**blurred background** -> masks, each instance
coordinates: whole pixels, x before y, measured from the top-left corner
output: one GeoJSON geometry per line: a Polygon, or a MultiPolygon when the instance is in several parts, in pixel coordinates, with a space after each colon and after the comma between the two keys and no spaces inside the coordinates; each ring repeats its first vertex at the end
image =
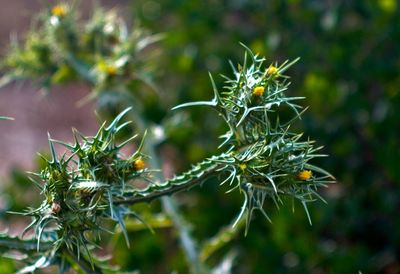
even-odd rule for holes
{"type": "MultiPolygon", "coordinates": [[[[271,203],[267,209],[273,223],[268,223],[258,213],[246,238],[241,231],[211,262],[233,248],[237,253],[233,273],[400,273],[400,259],[400,115],[397,109],[400,105],[400,8],[397,0],[336,1],[298,0],[283,1],[243,0],[218,1],[191,0],[127,1],[97,1],[106,7],[117,7],[123,16],[133,24],[140,24],[154,33],[165,33],[166,37],[159,45],[163,52],[160,58],[155,82],[161,87],[164,105],[154,113],[150,108],[146,114],[157,122],[172,115],[166,110],[179,103],[196,100],[207,100],[213,96],[207,71],[211,71],[219,88],[224,84],[219,74],[230,75],[229,59],[235,64],[242,61],[244,51],[238,42],[243,42],[255,52],[265,56],[268,63],[302,58],[288,73],[291,77],[290,95],[308,97],[303,103],[310,106],[298,127],[324,147],[323,152],[331,156],[316,163],[336,176],[338,183],[320,191],[329,204],[318,202],[310,205],[313,226],[309,225],[305,214],[299,205],[293,214],[289,203],[278,211],[271,203]]],[[[16,202],[24,201],[22,189],[30,189],[20,170],[35,169],[35,151],[46,151],[47,130],[57,139],[70,140],[70,127],[76,127],[86,134],[92,134],[97,127],[93,103],[78,109],[75,103],[87,93],[87,87],[78,85],[56,88],[45,98],[32,84],[10,85],[0,91],[0,114],[17,118],[14,122],[5,121],[0,124],[0,168],[3,188],[0,201],[2,208],[23,208],[16,202]]],[[[219,142],[217,136],[225,130],[215,114],[200,108],[182,111],[181,117],[172,120],[182,127],[177,134],[170,134],[171,144],[181,149],[170,154],[176,170],[184,170],[193,163],[213,154],[219,142]]],[[[242,197],[226,194],[210,181],[197,189],[177,195],[188,220],[192,223],[194,235],[199,239],[211,237],[238,213],[242,197]]],[[[145,273],[164,273],[172,269],[185,273],[184,261],[175,241],[170,239],[171,230],[165,229],[152,234],[147,231],[134,232],[131,252],[119,247],[114,253],[115,261],[126,269],[140,269],[145,273]]],[[[21,33],[29,27],[31,17],[42,7],[48,5],[47,1],[3,1],[0,19],[0,43],[5,55],[10,33],[21,33]]],[[[90,11],[91,1],[81,1],[84,15],[90,11]]],[[[25,204],[33,199],[25,198],[25,204]]]]}

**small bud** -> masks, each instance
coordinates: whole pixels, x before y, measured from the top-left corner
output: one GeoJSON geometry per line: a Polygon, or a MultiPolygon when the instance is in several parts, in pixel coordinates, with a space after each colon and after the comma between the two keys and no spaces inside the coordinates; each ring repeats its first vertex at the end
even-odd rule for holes
{"type": "Polygon", "coordinates": [[[243,172],[247,167],[248,166],[244,163],[240,164],[239,163],[239,167],[243,172]]]}
{"type": "Polygon", "coordinates": [[[106,64],[108,63],[102,61],[97,64],[97,68],[100,72],[105,74],[109,76],[115,76],[117,74],[118,70],[118,68],[114,65],[110,64],[106,64]]]}
{"type": "Polygon", "coordinates": [[[140,158],[136,160],[135,160],[133,164],[134,169],[137,171],[141,170],[145,168],[145,162],[140,158]]]}
{"type": "Polygon", "coordinates": [[[106,71],[109,76],[115,76],[117,73],[117,68],[115,66],[111,65],[109,65],[108,67],[107,65],[106,71]]]}
{"type": "Polygon", "coordinates": [[[259,97],[263,95],[265,91],[265,88],[262,86],[258,86],[254,88],[253,93],[255,96],[259,96],[259,97]]]}
{"type": "Polygon", "coordinates": [[[67,13],[67,9],[65,5],[57,5],[53,7],[51,11],[52,15],[58,17],[64,17],[67,13]]]}
{"type": "Polygon", "coordinates": [[[62,176],[61,177],[61,173],[57,170],[55,170],[50,174],[49,179],[52,181],[56,181],[60,180],[62,176]]]}
{"type": "Polygon", "coordinates": [[[59,203],[55,202],[53,202],[51,206],[51,210],[53,214],[57,214],[61,211],[61,207],[59,203]]]}
{"type": "Polygon", "coordinates": [[[305,181],[310,179],[312,176],[312,171],[308,170],[304,170],[300,171],[297,175],[297,177],[300,181],[301,180],[305,181]]]}
{"type": "Polygon", "coordinates": [[[266,72],[266,74],[270,75],[274,75],[278,73],[278,70],[275,66],[271,65],[270,65],[266,72]]]}

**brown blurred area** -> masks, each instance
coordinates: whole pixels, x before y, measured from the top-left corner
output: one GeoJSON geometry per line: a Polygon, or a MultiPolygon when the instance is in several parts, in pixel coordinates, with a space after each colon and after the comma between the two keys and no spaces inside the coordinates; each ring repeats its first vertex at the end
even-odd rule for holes
{"type": "MultiPolygon", "coordinates": [[[[8,175],[11,168],[16,167],[26,170],[33,170],[37,151],[48,151],[47,132],[51,134],[51,138],[67,141],[72,140],[71,128],[74,127],[86,135],[94,134],[97,127],[97,123],[94,112],[94,104],[90,103],[78,108],[76,103],[86,95],[89,91],[88,87],[81,85],[70,85],[65,87],[52,89],[50,93],[46,95],[36,86],[28,82],[10,84],[0,89],[0,116],[8,116],[13,117],[15,121],[1,121],[0,126],[0,182],[3,182],[8,175]]],[[[0,55],[4,56],[6,54],[11,34],[21,38],[30,25],[32,17],[39,11],[47,6],[53,5],[59,1],[28,0],[0,0],[0,55]]],[[[125,0],[112,1],[98,0],[97,3],[106,8],[120,7],[120,11],[127,11],[126,7],[129,1],[125,0]]],[[[89,14],[94,1],[80,0],[80,10],[85,17],[89,14]]]]}

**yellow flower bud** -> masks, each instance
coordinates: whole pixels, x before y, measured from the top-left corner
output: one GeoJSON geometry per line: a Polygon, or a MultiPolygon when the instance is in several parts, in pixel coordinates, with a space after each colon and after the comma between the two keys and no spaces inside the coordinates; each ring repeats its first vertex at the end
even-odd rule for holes
{"type": "Polygon", "coordinates": [[[265,88],[261,86],[258,86],[254,88],[253,93],[255,96],[262,96],[264,94],[265,90],[265,88]]]}
{"type": "Polygon", "coordinates": [[[67,13],[67,9],[65,5],[57,5],[53,7],[51,11],[52,15],[58,17],[62,17],[66,15],[67,13]]]}
{"type": "Polygon", "coordinates": [[[109,76],[115,76],[117,73],[117,68],[115,66],[109,65],[111,66],[107,66],[106,71],[109,76]]]}
{"type": "Polygon", "coordinates": [[[312,176],[312,171],[308,170],[304,170],[300,171],[297,175],[297,177],[300,181],[301,180],[305,181],[310,179],[312,176]]]}
{"type": "Polygon", "coordinates": [[[99,71],[108,75],[109,76],[115,76],[117,74],[118,70],[118,69],[115,65],[109,64],[103,61],[99,62],[97,65],[98,72],[99,71]]]}
{"type": "Polygon", "coordinates": [[[145,168],[145,162],[140,158],[136,160],[135,160],[133,164],[134,169],[137,171],[141,170],[145,168]]]}
{"type": "Polygon", "coordinates": [[[268,75],[274,75],[278,73],[278,70],[275,66],[271,65],[270,65],[266,72],[268,75]]]}

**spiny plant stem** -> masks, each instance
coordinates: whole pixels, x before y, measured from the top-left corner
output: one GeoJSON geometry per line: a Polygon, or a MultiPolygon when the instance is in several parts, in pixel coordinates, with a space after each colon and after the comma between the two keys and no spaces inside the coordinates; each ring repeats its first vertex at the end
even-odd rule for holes
{"type": "MultiPolygon", "coordinates": [[[[215,167],[211,169],[206,172],[200,177],[192,179],[189,183],[180,185],[176,185],[168,188],[164,190],[161,190],[157,192],[153,192],[150,194],[146,196],[137,196],[120,200],[115,201],[114,204],[118,205],[119,204],[125,204],[132,205],[137,203],[148,202],[152,201],[153,200],[164,196],[168,196],[181,191],[188,190],[193,187],[198,185],[205,181],[208,178],[213,176],[217,167],[216,165],[215,167]]],[[[173,184],[173,180],[169,180],[171,181],[167,181],[169,185],[173,184]]]]}
{"type": "MultiPolygon", "coordinates": [[[[11,237],[0,235],[0,250],[4,249],[8,250],[11,249],[29,251],[37,251],[37,245],[36,241],[32,240],[23,240],[16,237],[11,237]]],[[[40,251],[43,251],[48,250],[52,248],[52,243],[43,241],[40,246],[40,251]]]]}

